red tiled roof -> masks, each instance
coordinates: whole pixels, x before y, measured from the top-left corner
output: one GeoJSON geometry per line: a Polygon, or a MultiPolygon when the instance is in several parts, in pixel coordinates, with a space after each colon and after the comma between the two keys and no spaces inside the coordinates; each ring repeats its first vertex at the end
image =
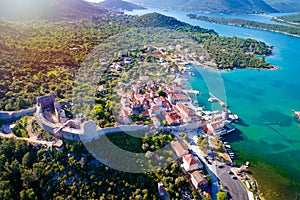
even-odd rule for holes
{"type": "Polygon", "coordinates": [[[224,123],[222,122],[218,122],[216,123],[211,123],[211,126],[215,129],[216,129],[220,128],[224,126],[224,123]]]}
{"type": "Polygon", "coordinates": [[[181,142],[177,141],[172,141],[171,144],[173,148],[176,152],[178,155],[184,154],[187,150],[186,149],[182,144],[181,142]]]}
{"type": "Polygon", "coordinates": [[[145,116],[148,116],[149,114],[149,112],[148,111],[144,111],[141,113],[145,116]]]}
{"type": "Polygon", "coordinates": [[[187,114],[189,115],[193,115],[195,113],[189,108],[188,108],[182,104],[180,103],[178,103],[175,105],[187,114]]]}
{"type": "Polygon", "coordinates": [[[198,184],[203,185],[207,184],[207,180],[205,178],[203,174],[202,174],[198,171],[194,171],[191,175],[197,182],[198,184]]]}
{"type": "Polygon", "coordinates": [[[179,115],[175,112],[170,112],[166,113],[166,118],[167,122],[171,125],[173,123],[180,123],[181,119],[179,115]]]}
{"type": "Polygon", "coordinates": [[[154,57],[159,58],[163,57],[163,54],[160,52],[154,52],[150,54],[150,55],[154,57]]]}
{"type": "Polygon", "coordinates": [[[174,96],[177,100],[188,99],[188,96],[184,94],[174,94],[174,96]]]}
{"type": "Polygon", "coordinates": [[[198,164],[198,162],[194,157],[193,155],[189,154],[188,155],[184,155],[183,158],[189,165],[198,164]]]}
{"type": "Polygon", "coordinates": [[[103,91],[107,89],[106,85],[101,85],[98,87],[98,91],[103,91]]]}
{"type": "Polygon", "coordinates": [[[142,121],[138,121],[137,120],[136,125],[144,125],[144,122],[142,121]]]}

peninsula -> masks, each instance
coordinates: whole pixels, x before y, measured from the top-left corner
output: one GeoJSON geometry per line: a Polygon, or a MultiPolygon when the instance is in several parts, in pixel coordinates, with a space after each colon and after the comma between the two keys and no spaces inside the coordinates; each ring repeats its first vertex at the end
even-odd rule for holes
{"type": "Polygon", "coordinates": [[[300,28],[300,14],[298,13],[299,14],[285,15],[286,16],[273,17],[272,20],[277,22],[284,23],[289,24],[287,25],[294,26],[300,28]]]}
{"type": "MultiPolygon", "coordinates": [[[[161,178],[157,173],[152,171],[151,176],[164,187],[160,193],[161,197],[167,195],[178,196],[178,190],[182,191],[180,195],[201,198],[225,194],[225,190],[233,196],[247,198],[246,187],[236,178],[241,180],[249,185],[245,167],[236,168],[232,160],[236,157],[230,148],[220,141],[220,137],[236,130],[231,124],[237,119],[229,110],[217,111],[206,111],[202,108],[194,105],[189,94],[200,95],[197,91],[185,89],[179,86],[186,81],[190,74],[188,65],[188,61],[193,53],[188,53],[189,48],[178,44],[174,46],[170,45],[166,48],[159,48],[149,45],[141,49],[132,50],[127,53],[120,52],[114,63],[108,63],[102,59],[101,62],[107,66],[105,71],[106,75],[114,74],[116,83],[115,87],[105,84],[103,77],[112,77],[106,76],[99,77],[101,85],[97,86],[97,97],[109,98],[108,88],[114,89],[121,97],[120,102],[110,102],[118,107],[112,127],[105,127],[92,131],[91,127],[96,127],[96,123],[102,126],[101,121],[97,119],[104,112],[99,109],[101,104],[95,104],[93,111],[97,121],[92,121],[82,114],[76,115],[72,113],[74,104],[65,102],[57,102],[54,94],[38,97],[36,107],[35,123],[29,122],[27,118],[21,119],[20,123],[13,130],[14,134],[26,137],[23,133],[30,133],[25,141],[31,141],[50,149],[54,146],[57,151],[70,151],[67,146],[72,141],[94,146],[103,139],[103,135],[107,135],[115,144],[122,148],[137,151],[141,148],[140,142],[127,135],[126,132],[139,131],[143,134],[142,151],[151,159],[153,150],[162,146],[166,145],[166,141],[171,142],[172,149],[178,158],[172,162],[172,166],[178,170],[170,175],[177,175],[181,184],[175,183],[177,189],[174,190],[173,182],[161,178]],[[138,63],[149,68],[151,63],[153,69],[145,72],[138,79],[125,83],[123,75],[136,70],[136,66],[128,67],[134,63],[138,63]],[[151,138],[164,141],[161,146],[149,147],[149,143],[153,143],[151,138]],[[218,176],[223,167],[232,171],[229,176],[218,176]],[[47,140],[44,135],[40,135],[40,127],[50,135],[47,140]],[[133,142],[130,146],[120,142],[119,138],[133,142]],[[226,188],[218,182],[219,178],[223,183],[230,183],[226,188]],[[35,140],[31,138],[36,136],[45,142],[35,140]],[[191,145],[193,139],[199,146],[191,145]],[[177,161],[183,167],[174,166],[177,161]],[[221,166],[218,170],[212,167],[216,165],[221,166]],[[50,139],[56,142],[50,143],[45,143],[50,139]],[[237,184],[238,190],[230,185],[237,184]],[[182,173],[188,173],[188,177],[184,177],[182,173]],[[206,192],[213,190],[212,195],[206,192]],[[174,81],[169,81],[172,76],[174,81]],[[191,181],[191,185],[186,181],[191,181]]],[[[81,153],[81,158],[76,160],[82,168],[94,162],[81,153]]],[[[113,161],[115,156],[107,152],[106,165],[113,161]]],[[[93,148],[93,155],[97,157],[97,154],[104,152],[93,148]]],[[[168,166],[164,166],[163,173],[168,170],[168,166]]],[[[68,185],[71,174],[68,179],[63,178],[68,185]]],[[[64,163],[63,168],[69,168],[68,164],[64,163]]],[[[172,159],[165,155],[167,160],[172,159]]],[[[218,98],[211,94],[214,99],[218,98]]]]}
{"type": "MultiPolygon", "coordinates": [[[[216,23],[221,24],[225,24],[234,26],[238,26],[252,28],[264,30],[270,30],[268,31],[278,32],[289,35],[297,37],[300,37],[300,29],[299,27],[291,26],[287,26],[275,24],[270,24],[259,22],[241,19],[233,18],[217,18],[213,17],[201,16],[194,14],[188,14],[187,16],[192,19],[196,19],[198,20],[216,23]]],[[[274,21],[282,22],[284,21],[276,18],[273,18],[274,21]]]]}

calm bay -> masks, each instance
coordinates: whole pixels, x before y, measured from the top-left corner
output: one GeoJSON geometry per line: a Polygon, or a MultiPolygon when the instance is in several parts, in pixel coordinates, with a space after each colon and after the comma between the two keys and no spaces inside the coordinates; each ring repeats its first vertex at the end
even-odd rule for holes
{"type": "MultiPolygon", "coordinates": [[[[262,41],[274,47],[274,55],[265,59],[280,69],[271,71],[265,70],[238,70],[227,72],[221,72],[213,71],[200,67],[190,81],[190,85],[204,94],[198,97],[199,105],[203,105],[209,110],[212,106],[207,102],[209,91],[218,96],[229,105],[231,111],[238,114],[241,119],[241,123],[237,125],[238,131],[226,137],[233,149],[237,151],[239,156],[240,162],[250,161],[251,164],[250,169],[258,183],[265,199],[300,199],[300,122],[293,116],[292,109],[300,110],[300,72],[300,53],[298,49],[300,46],[300,38],[290,36],[279,33],[239,27],[217,24],[190,19],[186,16],[189,12],[174,10],[168,10],[157,8],[148,8],[148,10],[136,10],[125,14],[138,15],[155,12],[174,17],[182,21],[205,28],[212,29],[221,35],[226,36],[234,36],[244,38],[253,38],[257,40],[262,41]],[[218,87],[209,87],[204,79],[208,76],[220,77],[215,81],[224,88],[221,92],[218,87]]],[[[200,15],[204,15],[216,17],[232,17],[270,23],[271,16],[277,16],[283,14],[255,15],[239,15],[207,14],[191,12],[200,15]]]]}

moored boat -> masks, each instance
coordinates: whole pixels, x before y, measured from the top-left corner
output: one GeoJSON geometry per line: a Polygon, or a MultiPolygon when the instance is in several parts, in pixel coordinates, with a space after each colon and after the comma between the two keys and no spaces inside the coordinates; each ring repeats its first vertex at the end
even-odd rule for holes
{"type": "Polygon", "coordinates": [[[300,121],[300,111],[294,111],[294,113],[295,117],[297,117],[300,121]]]}
{"type": "Polygon", "coordinates": [[[207,100],[210,102],[215,102],[219,101],[215,98],[212,97],[207,100]]]}

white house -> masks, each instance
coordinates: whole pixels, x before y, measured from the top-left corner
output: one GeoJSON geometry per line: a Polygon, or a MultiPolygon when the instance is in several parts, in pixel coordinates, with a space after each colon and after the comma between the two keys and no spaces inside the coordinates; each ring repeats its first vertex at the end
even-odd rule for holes
{"type": "Polygon", "coordinates": [[[203,167],[202,163],[192,155],[190,154],[188,154],[183,156],[183,166],[186,171],[191,171],[199,169],[202,169],[203,167]]]}

